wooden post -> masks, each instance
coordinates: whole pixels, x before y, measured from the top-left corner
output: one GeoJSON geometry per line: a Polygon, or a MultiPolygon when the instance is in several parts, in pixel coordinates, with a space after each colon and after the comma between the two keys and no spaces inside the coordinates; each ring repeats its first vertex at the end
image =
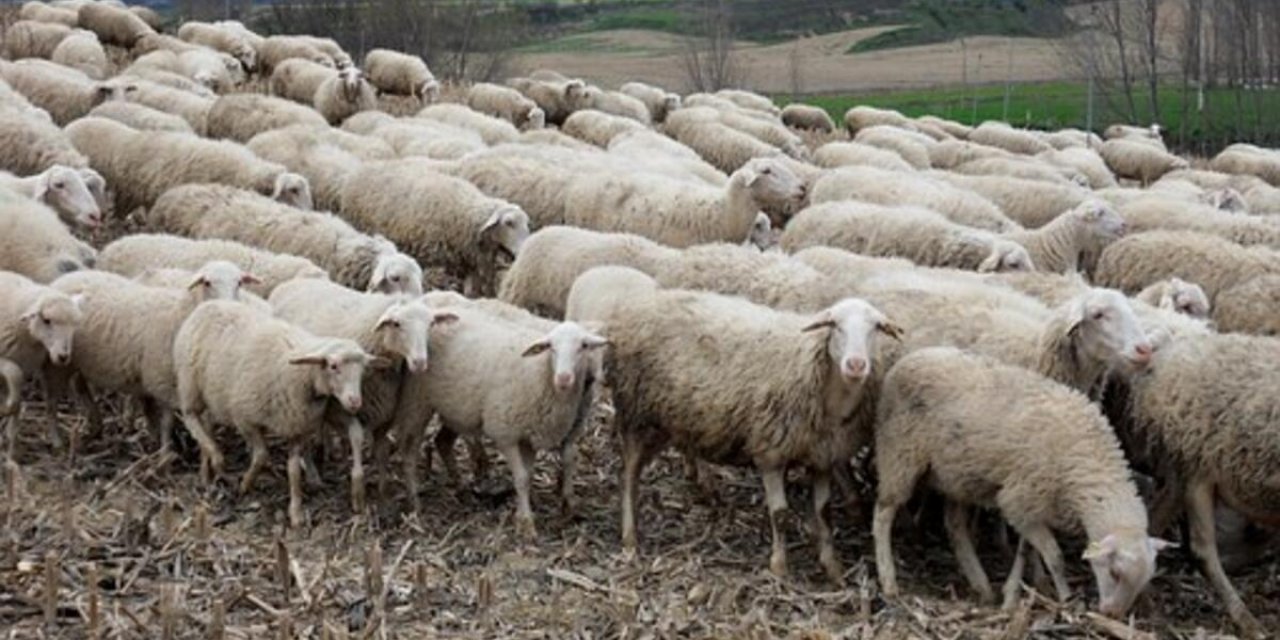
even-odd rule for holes
{"type": "Polygon", "coordinates": [[[53,550],[46,552],[44,564],[44,576],[43,611],[46,627],[51,630],[56,623],[59,575],[59,558],[53,550]]]}

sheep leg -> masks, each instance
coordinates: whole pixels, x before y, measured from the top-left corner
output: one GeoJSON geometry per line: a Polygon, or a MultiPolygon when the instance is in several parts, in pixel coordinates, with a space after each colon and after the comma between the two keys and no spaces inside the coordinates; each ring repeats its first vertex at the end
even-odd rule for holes
{"type": "MultiPolygon", "coordinates": [[[[169,408],[151,398],[141,398],[143,412],[147,419],[159,435],[159,452],[162,456],[172,451],[172,439],[173,413],[169,408]]],[[[125,406],[131,406],[131,402],[125,406]]]]}
{"type": "Polygon", "coordinates": [[[373,446],[374,464],[378,471],[377,488],[378,496],[384,499],[387,495],[387,485],[389,466],[390,440],[385,427],[373,430],[373,446]]]}
{"type": "Polygon", "coordinates": [[[558,490],[560,495],[562,512],[565,516],[570,516],[576,512],[577,504],[574,488],[574,480],[577,471],[578,445],[577,437],[581,429],[581,422],[578,422],[562,444],[560,453],[561,463],[558,485],[558,490]]]}
{"type": "MultiPolygon", "coordinates": [[[[243,436],[250,448],[251,454],[250,463],[242,478],[239,488],[240,496],[247,494],[251,488],[257,476],[268,460],[268,449],[260,428],[250,426],[243,430],[243,436]]],[[[289,463],[292,464],[292,457],[289,463]]]]}
{"type": "Polygon", "coordinates": [[[46,423],[47,437],[51,446],[56,449],[62,448],[58,407],[60,401],[66,394],[67,373],[63,370],[50,371],[47,367],[40,378],[46,403],[47,415],[46,423]]]}
{"type": "Polygon", "coordinates": [[[622,435],[622,450],[623,462],[621,470],[622,476],[621,480],[622,496],[621,520],[622,542],[624,553],[634,555],[637,549],[637,535],[635,515],[639,478],[643,469],[651,457],[657,453],[665,443],[661,436],[654,434],[643,434],[634,429],[624,429],[622,435]],[[651,441],[646,443],[646,435],[651,441]]]}
{"type": "Polygon", "coordinates": [[[351,449],[351,491],[352,511],[357,514],[363,513],[365,506],[365,485],[363,455],[363,448],[365,433],[364,427],[358,419],[352,417],[347,420],[347,433],[351,449]]]}
{"type": "Polygon", "coordinates": [[[835,553],[832,529],[829,523],[831,490],[831,473],[815,471],[812,486],[812,493],[814,512],[814,520],[820,564],[826,572],[829,579],[837,585],[844,585],[843,569],[835,553]]]}
{"type": "Polygon", "coordinates": [[[433,441],[435,449],[445,467],[449,480],[455,485],[460,483],[460,477],[454,452],[454,445],[459,437],[456,432],[442,425],[433,441]]]}
{"type": "Polygon", "coordinates": [[[218,446],[206,430],[194,410],[184,410],[182,414],[183,423],[188,432],[197,442],[201,450],[201,476],[206,485],[210,483],[214,474],[221,474],[224,468],[224,458],[218,446]]]}
{"type": "Polygon", "coordinates": [[[517,495],[516,522],[517,534],[527,540],[536,540],[536,530],[531,509],[530,500],[531,468],[528,464],[529,460],[524,450],[529,446],[518,442],[500,444],[499,450],[509,466],[517,495]]]}
{"type": "Polygon", "coordinates": [[[877,572],[884,597],[889,598],[896,598],[899,594],[892,548],[892,526],[898,509],[900,505],[896,502],[877,500],[873,518],[872,531],[875,544],[875,556],[877,572]]]}
{"type": "Polygon", "coordinates": [[[1165,472],[1164,485],[1158,489],[1151,508],[1151,515],[1149,529],[1151,535],[1158,536],[1162,535],[1172,526],[1179,515],[1179,510],[1184,502],[1180,499],[1185,493],[1185,488],[1178,474],[1172,470],[1165,472]]]}
{"type": "Polygon", "coordinates": [[[787,576],[788,572],[787,566],[785,533],[782,527],[783,514],[788,508],[785,490],[785,469],[761,469],[761,474],[772,532],[772,546],[769,566],[772,573],[776,576],[782,578],[787,576]]]}
{"type": "Polygon", "coordinates": [[[973,542],[970,526],[971,509],[968,505],[952,500],[946,500],[944,521],[960,570],[982,602],[989,603],[994,602],[994,596],[990,582],[977,556],[973,542]]]}
{"type": "Polygon", "coordinates": [[[298,529],[302,527],[304,522],[302,506],[302,486],[303,480],[302,445],[295,443],[290,446],[287,468],[289,481],[290,493],[289,515],[291,527],[298,529]]]}
{"type": "Polygon", "coordinates": [[[1065,578],[1065,565],[1061,551],[1051,530],[1041,523],[1025,523],[1020,526],[1014,525],[1019,533],[1039,554],[1052,579],[1059,602],[1064,602],[1070,598],[1070,589],[1065,578]]]}
{"type": "MultiPolygon", "coordinates": [[[[423,428],[402,428],[397,430],[397,442],[403,440],[402,459],[404,478],[411,511],[415,513],[420,512],[421,505],[419,497],[420,485],[418,473],[418,469],[422,448],[422,443],[421,439],[424,433],[423,428]]],[[[430,460],[430,455],[428,455],[428,463],[430,460]]],[[[388,440],[384,436],[383,440],[388,440]]]]}
{"type": "Polygon", "coordinates": [[[469,436],[465,441],[472,464],[473,482],[477,483],[481,482],[487,478],[489,474],[489,459],[485,451],[484,444],[478,436],[469,436]]]}
{"type": "Polygon", "coordinates": [[[103,425],[103,419],[91,389],[82,376],[74,375],[71,381],[73,390],[85,413],[90,434],[96,434],[101,432],[103,425]]]}
{"type": "Polygon", "coordinates": [[[1026,564],[1026,552],[1027,544],[1025,538],[1020,538],[1014,554],[1014,561],[1003,588],[1003,598],[1002,609],[1011,610],[1017,603],[1026,564]]]}
{"type": "Polygon", "coordinates": [[[306,448],[302,456],[304,477],[307,487],[311,489],[319,489],[323,487],[323,481],[314,460],[315,445],[306,448]]]}
{"type": "Polygon", "coordinates": [[[1221,563],[1217,546],[1214,511],[1215,489],[1211,482],[1198,479],[1188,484],[1185,497],[1189,524],[1191,551],[1201,563],[1201,569],[1225,603],[1228,613],[1248,637],[1264,637],[1261,625],[1252,615],[1226,575],[1221,563]]]}

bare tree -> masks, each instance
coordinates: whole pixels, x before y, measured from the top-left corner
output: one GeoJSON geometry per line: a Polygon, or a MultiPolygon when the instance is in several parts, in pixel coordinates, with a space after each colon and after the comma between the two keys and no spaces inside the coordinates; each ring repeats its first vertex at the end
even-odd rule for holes
{"type": "Polygon", "coordinates": [[[733,20],[730,0],[697,0],[690,9],[691,19],[695,26],[696,34],[686,39],[682,61],[690,87],[694,91],[713,91],[724,88],[741,85],[744,79],[744,69],[738,62],[735,49],[733,20]]]}

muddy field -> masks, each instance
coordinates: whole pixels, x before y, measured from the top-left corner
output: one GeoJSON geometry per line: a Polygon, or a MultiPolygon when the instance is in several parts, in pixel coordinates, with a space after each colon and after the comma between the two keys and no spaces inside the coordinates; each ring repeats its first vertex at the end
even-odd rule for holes
{"type": "MultiPolygon", "coordinates": [[[[1092,580],[1082,562],[1069,563],[1076,599],[1063,607],[1030,590],[1013,613],[977,606],[969,600],[938,522],[903,523],[896,546],[906,598],[887,604],[876,592],[864,509],[847,499],[834,514],[847,585],[839,590],[823,581],[806,531],[807,515],[796,516],[789,527],[792,578],[779,581],[766,571],[769,529],[757,478],[749,472],[721,470],[718,494],[704,498],[685,480],[680,460],[668,453],[648,470],[641,505],[641,557],[633,559],[620,555],[617,515],[618,456],[607,428],[601,423],[584,437],[582,471],[575,484],[581,503],[574,517],[561,514],[554,487],[557,464],[552,456],[540,458],[533,499],[540,531],[536,544],[520,540],[511,527],[512,493],[505,468],[494,454],[488,478],[472,483],[472,468],[460,454],[464,481],[452,484],[438,462],[424,477],[423,514],[407,515],[396,469],[371,469],[371,492],[380,473],[390,479],[388,496],[372,499],[372,513],[352,518],[347,497],[346,467],[340,456],[320,461],[325,487],[307,493],[308,528],[286,531],[287,488],[281,450],[252,493],[238,498],[230,475],[208,490],[199,483],[194,445],[181,434],[177,459],[157,460],[153,436],[112,416],[118,408],[110,399],[104,432],[82,435],[74,461],[48,445],[41,402],[33,397],[17,427],[13,461],[6,464],[0,545],[0,631],[3,638],[1053,638],[1201,638],[1233,633],[1214,596],[1182,551],[1170,552],[1130,626],[1087,613],[1092,580]]],[[[1249,606],[1269,628],[1280,628],[1280,566],[1271,559],[1235,578],[1249,606]]],[[[231,473],[246,468],[244,450],[233,434],[222,433],[231,473]]],[[[1006,566],[994,544],[987,547],[983,562],[997,580],[1006,566]]],[[[793,510],[806,515],[807,496],[793,489],[793,510]]],[[[1066,543],[1068,557],[1079,557],[1079,543],[1066,543]]],[[[77,425],[80,419],[66,407],[64,421],[77,425]]]]}

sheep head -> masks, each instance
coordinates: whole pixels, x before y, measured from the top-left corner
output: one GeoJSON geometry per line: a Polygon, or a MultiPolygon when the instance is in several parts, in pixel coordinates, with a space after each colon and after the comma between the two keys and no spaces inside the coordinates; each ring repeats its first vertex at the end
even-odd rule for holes
{"type": "Polygon", "coordinates": [[[310,388],[316,396],[335,398],[346,411],[353,414],[361,409],[363,401],[361,390],[362,381],[367,368],[387,365],[387,361],[367,354],[354,341],[328,338],[316,340],[306,347],[290,355],[287,360],[289,365],[310,367],[310,388]]]}
{"type": "Polygon", "coordinates": [[[875,343],[875,334],[880,333],[901,341],[904,331],[882,312],[863,299],[847,298],[816,314],[808,325],[803,328],[803,332],[825,331],[827,354],[842,379],[849,383],[858,383],[870,377],[875,343]]]}
{"type": "Polygon", "coordinates": [[[97,228],[101,222],[102,213],[99,205],[79,171],[62,165],[54,165],[38,176],[34,197],[60,212],[70,216],[80,225],[87,228],[97,228]]]}
{"type": "Polygon", "coordinates": [[[270,198],[300,209],[309,210],[313,209],[313,203],[309,181],[304,177],[298,174],[289,172],[283,172],[276,176],[273,182],[270,198]]]}
{"type": "Polygon", "coordinates": [[[544,353],[550,353],[548,360],[553,388],[559,393],[567,393],[577,388],[586,381],[588,371],[593,365],[592,353],[610,343],[607,339],[575,322],[561,322],[542,338],[528,346],[522,354],[523,358],[534,357],[544,353]]]}
{"type": "Polygon", "coordinates": [[[386,309],[376,323],[375,328],[381,354],[397,359],[403,359],[409,372],[413,374],[423,373],[427,370],[429,361],[429,330],[437,324],[447,324],[458,320],[457,314],[449,312],[431,310],[422,298],[398,300],[386,309]]]}
{"type": "Polygon", "coordinates": [[[261,284],[261,280],[253,274],[245,271],[231,262],[218,260],[206,263],[194,275],[188,285],[188,289],[199,302],[211,300],[242,300],[241,293],[243,285],[261,284]]]}
{"type": "Polygon", "coordinates": [[[490,246],[507,256],[510,260],[514,260],[518,255],[521,247],[530,234],[528,216],[523,210],[516,206],[508,203],[503,203],[490,214],[479,230],[480,244],[490,246]]]}
{"type": "Polygon", "coordinates": [[[1099,362],[1112,362],[1128,370],[1143,370],[1150,364],[1154,351],[1151,343],[1126,297],[1118,291],[1107,289],[1095,288],[1071,300],[1066,308],[1070,324],[1067,328],[1067,335],[1071,337],[1073,343],[1090,358],[1099,362]]]}
{"type": "Polygon", "coordinates": [[[421,295],[423,291],[422,285],[423,273],[420,265],[411,257],[398,251],[392,244],[389,249],[378,254],[368,286],[368,291],[389,294],[400,294],[421,295]]]}
{"type": "Polygon", "coordinates": [[[1169,281],[1164,293],[1158,303],[1159,307],[1196,318],[1205,319],[1209,318],[1211,307],[1204,289],[1195,283],[1188,282],[1173,276],[1169,281]]]}
{"type": "Polygon", "coordinates": [[[731,175],[730,184],[748,189],[754,202],[758,205],[769,202],[790,202],[794,210],[802,209],[806,194],[805,182],[787,166],[784,161],[771,158],[754,158],[731,175]]]}
{"type": "Polygon", "coordinates": [[[1091,542],[1082,557],[1091,564],[1099,590],[1099,608],[1104,614],[1121,620],[1137,597],[1146,587],[1155,573],[1157,552],[1174,545],[1161,539],[1148,537],[1145,531],[1133,530],[1123,530],[1111,533],[1096,541],[1091,542]]]}
{"type": "Polygon", "coordinates": [[[71,362],[74,334],[83,318],[81,307],[84,298],[82,294],[69,295],[53,290],[47,290],[40,295],[24,312],[20,319],[30,335],[43,345],[52,363],[61,367],[71,362]]]}
{"type": "Polygon", "coordinates": [[[1035,266],[1025,247],[1013,241],[997,238],[991,238],[990,243],[991,252],[978,266],[977,271],[983,273],[1026,272],[1035,271],[1035,266]]]}

